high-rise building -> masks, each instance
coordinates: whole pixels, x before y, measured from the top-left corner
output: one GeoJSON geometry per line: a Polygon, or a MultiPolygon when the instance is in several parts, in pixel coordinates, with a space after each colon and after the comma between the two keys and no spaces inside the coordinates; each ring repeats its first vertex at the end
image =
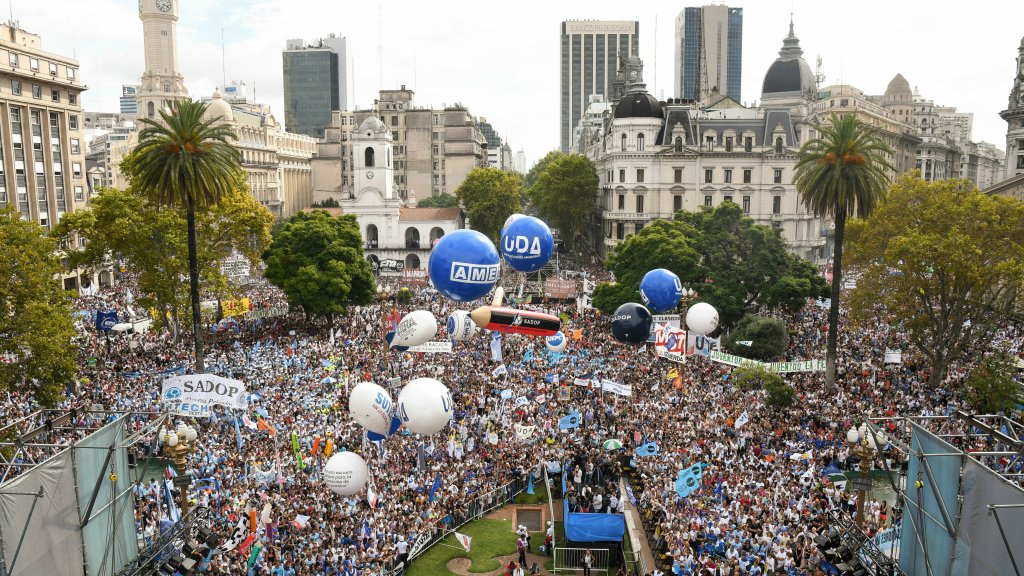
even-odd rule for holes
{"type": "Polygon", "coordinates": [[[291,39],[287,41],[283,57],[285,113],[285,124],[288,131],[320,138],[324,136],[324,130],[331,122],[331,113],[336,110],[349,111],[353,103],[353,73],[351,47],[349,39],[332,35],[327,38],[321,38],[308,45],[300,39],[291,39]]]}
{"type": "Polygon", "coordinates": [[[999,113],[1008,124],[1006,142],[1005,171],[1005,178],[1009,179],[1015,176],[1024,174],[1024,38],[1022,38],[1018,51],[1015,74],[1007,109],[999,113]]]}
{"type": "MultiPolygon", "coordinates": [[[[84,88],[79,79],[79,65],[76,60],[42,50],[41,37],[19,28],[15,23],[0,24],[0,62],[6,62],[0,69],[0,118],[6,118],[0,125],[0,206],[13,205],[23,218],[37,222],[44,228],[49,229],[56,225],[63,215],[85,206],[87,200],[80,95],[84,88]]],[[[77,288],[76,275],[65,277],[65,287],[77,288]]]]}
{"type": "Polygon", "coordinates": [[[178,64],[176,33],[179,4],[178,0],[140,0],[138,4],[140,18],[143,24],[145,67],[137,94],[137,114],[149,118],[158,118],[157,111],[169,104],[172,100],[189,98],[178,64]]]}
{"type": "Polygon", "coordinates": [[[675,95],[686,100],[702,100],[714,90],[740,103],[741,95],[742,40],[743,9],[719,5],[711,5],[699,7],[686,7],[677,16],[675,22],[675,95]]]}
{"type": "Polygon", "coordinates": [[[570,20],[561,22],[560,37],[560,148],[565,153],[574,148],[574,130],[587,108],[591,95],[598,94],[610,100],[614,96],[612,92],[620,57],[638,54],[639,26],[638,21],[616,21],[570,20]]]}
{"type": "Polygon", "coordinates": [[[137,95],[141,85],[122,85],[122,95],[119,100],[121,114],[137,114],[137,95]]]}

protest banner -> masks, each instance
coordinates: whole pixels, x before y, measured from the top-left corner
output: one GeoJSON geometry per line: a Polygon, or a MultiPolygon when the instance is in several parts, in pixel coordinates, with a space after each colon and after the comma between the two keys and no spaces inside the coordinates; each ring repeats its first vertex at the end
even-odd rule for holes
{"type": "Polygon", "coordinates": [[[194,403],[210,405],[219,405],[231,408],[248,408],[249,395],[243,382],[206,373],[200,374],[173,376],[162,382],[161,402],[194,403]]]}

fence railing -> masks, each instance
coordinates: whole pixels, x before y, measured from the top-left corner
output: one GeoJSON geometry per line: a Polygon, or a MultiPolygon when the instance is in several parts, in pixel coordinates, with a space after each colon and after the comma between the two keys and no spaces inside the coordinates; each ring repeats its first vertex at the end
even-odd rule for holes
{"type": "Polygon", "coordinates": [[[581,548],[554,548],[554,572],[558,574],[583,572],[585,555],[589,551],[593,559],[590,566],[593,573],[604,574],[609,574],[609,550],[597,548],[593,549],[581,548]]]}

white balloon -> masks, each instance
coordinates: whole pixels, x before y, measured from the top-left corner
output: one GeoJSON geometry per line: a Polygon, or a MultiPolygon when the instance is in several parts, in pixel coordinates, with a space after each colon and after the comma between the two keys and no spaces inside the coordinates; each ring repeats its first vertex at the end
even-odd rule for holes
{"type": "Polygon", "coordinates": [[[349,410],[353,419],[365,429],[385,436],[389,430],[393,403],[389,393],[383,387],[371,382],[361,382],[353,388],[349,398],[349,410]]]}
{"type": "Polygon", "coordinates": [[[567,345],[568,340],[563,332],[560,331],[553,335],[546,337],[545,342],[547,350],[557,353],[563,352],[567,345]]]}
{"type": "Polygon", "coordinates": [[[437,323],[433,314],[425,310],[417,310],[406,315],[400,321],[390,345],[395,346],[416,346],[425,343],[435,336],[437,329],[437,323]]]}
{"type": "Polygon", "coordinates": [[[447,329],[449,338],[454,341],[465,341],[470,339],[477,334],[478,329],[475,323],[471,319],[468,312],[460,310],[456,310],[450,314],[447,321],[447,329]]]}
{"type": "Polygon", "coordinates": [[[350,496],[359,492],[365,487],[368,476],[368,469],[365,460],[357,454],[347,451],[343,451],[331,456],[324,468],[323,475],[325,484],[334,492],[343,496],[350,496]]]}
{"type": "Polygon", "coordinates": [[[439,381],[431,378],[417,378],[408,383],[401,391],[398,398],[398,415],[402,420],[403,424],[410,432],[418,434],[429,435],[440,431],[449,423],[453,415],[453,404],[450,391],[439,381]]]}
{"type": "Polygon", "coordinates": [[[525,215],[520,213],[513,213],[507,218],[502,227],[503,230],[508,227],[511,223],[520,218],[525,217],[525,215]]]}
{"type": "Polygon", "coordinates": [[[697,335],[706,335],[712,333],[718,327],[719,321],[719,316],[717,310],[710,304],[703,302],[698,302],[688,308],[686,316],[686,325],[691,332],[697,335]]]}

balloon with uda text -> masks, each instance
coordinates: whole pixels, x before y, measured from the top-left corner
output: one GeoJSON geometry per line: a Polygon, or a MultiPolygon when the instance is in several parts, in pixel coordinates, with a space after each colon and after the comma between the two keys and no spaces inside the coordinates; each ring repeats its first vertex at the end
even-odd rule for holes
{"type": "Polygon", "coordinates": [[[542,268],[550,259],[554,251],[554,240],[549,227],[540,219],[530,216],[522,216],[508,224],[502,231],[500,242],[501,252],[509,266],[520,272],[533,272],[542,268]]]}
{"type": "Polygon", "coordinates": [[[678,276],[670,271],[659,267],[646,273],[640,283],[640,293],[643,303],[655,313],[663,313],[673,310],[678,306],[682,293],[682,285],[678,276]]]}

